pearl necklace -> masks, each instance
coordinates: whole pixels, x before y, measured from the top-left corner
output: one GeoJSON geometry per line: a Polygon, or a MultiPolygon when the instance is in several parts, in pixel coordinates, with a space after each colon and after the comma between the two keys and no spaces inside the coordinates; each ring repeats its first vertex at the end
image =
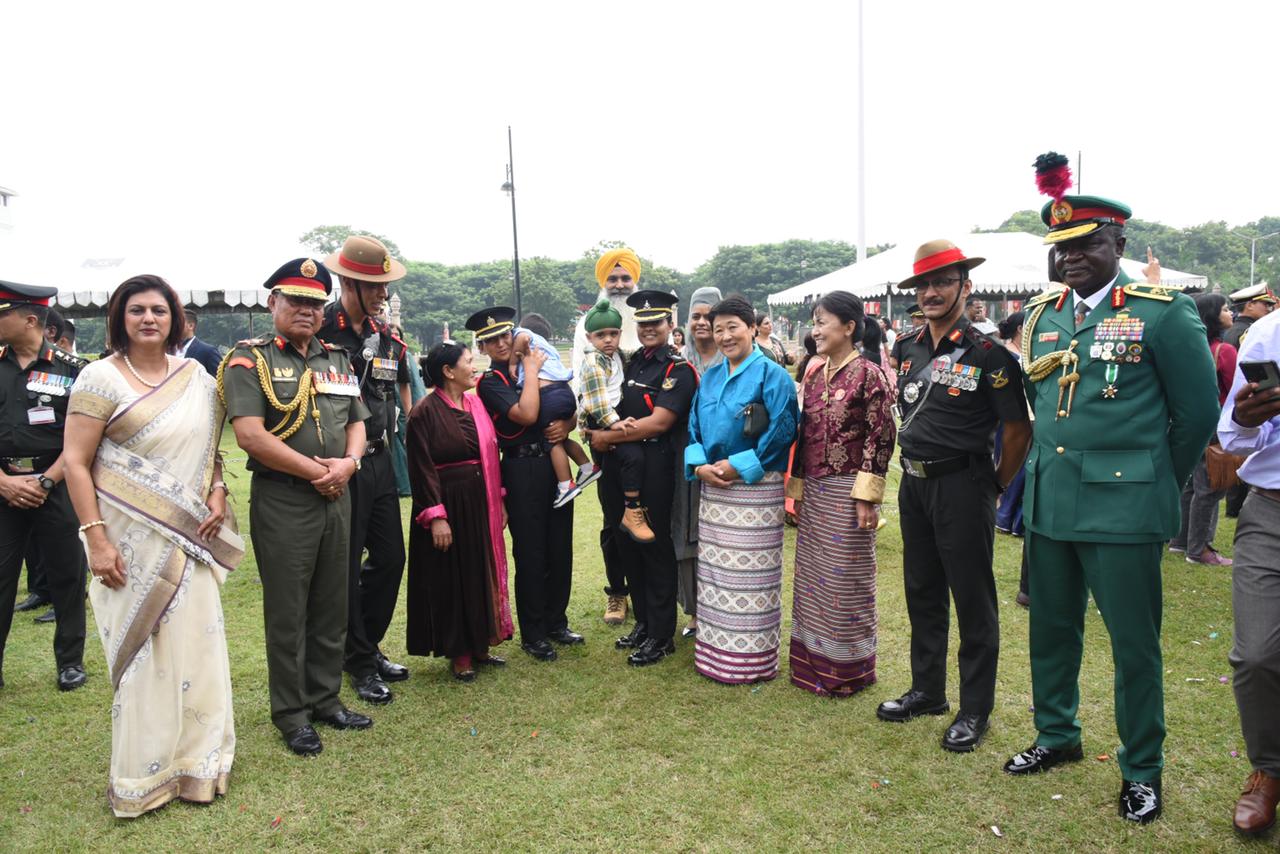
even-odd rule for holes
{"type": "Polygon", "coordinates": [[[169,356],[165,354],[165,377],[158,382],[154,383],[150,382],[143,378],[133,365],[126,354],[122,354],[123,361],[128,369],[137,380],[144,385],[153,389],[158,387],[168,375],[169,371],[169,356]]]}

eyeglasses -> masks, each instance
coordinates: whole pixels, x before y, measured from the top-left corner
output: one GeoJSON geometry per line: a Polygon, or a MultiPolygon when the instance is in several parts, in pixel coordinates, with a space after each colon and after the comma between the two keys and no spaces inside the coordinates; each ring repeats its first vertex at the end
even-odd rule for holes
{"type": "Polygon", "coordinates": [[[961,277],[949,276],[926,280],[922,280],[917,283],[914,289],[916,293],[921,293],[931,288],[939,290],[959,283],[965,280],[961,277]]]}
{"type": "Polygon", "coordinates": [[[620,276],[616,275],[611,275],[606,278],[606,282],[609,284],[616,284],[620,283],[627,284],[631,283],[633,280],[631,276],[626,274],[620,276]]]}

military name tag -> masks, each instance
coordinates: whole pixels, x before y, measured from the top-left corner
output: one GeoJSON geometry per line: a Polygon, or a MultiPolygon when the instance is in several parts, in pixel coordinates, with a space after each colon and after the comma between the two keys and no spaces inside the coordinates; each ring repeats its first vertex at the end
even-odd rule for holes
{"type": "Polygon", "coordinates": [[[323,373],[316,373],[313,380],[316,392],[323,394],[357,397],[360,393],[358,378],[352,374],[345,374],[334,371],[323,373]]]}
{"type": "Polygon", "coordinates": [[[28,410],[28,420],[30,425],[36,425],[51,424],[55,423],[56,417],[54,409],[47,406],[37,406],[28,410]]]}
{"type": "Polygon", "coordinates": [[[73,377],[34,371],[28,374],[27,390],[46,395],[57,396],[67,396],[74,381],[73,377]]]}
{"type": "Polygon", "coordinates": [[[384,381],[395,381],[397,377],[398,360],[394,359],[378,358],[371,359],[371,371],[373,379],[384,381]]]}

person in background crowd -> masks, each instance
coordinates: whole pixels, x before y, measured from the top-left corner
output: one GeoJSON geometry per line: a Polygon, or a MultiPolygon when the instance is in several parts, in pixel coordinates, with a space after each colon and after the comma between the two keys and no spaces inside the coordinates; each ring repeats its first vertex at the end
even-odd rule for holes
{"type": "Polygon", "coordinates": [[[341,294],[325,308],[324,323],[316,334],[322,342],[343,348],[360,383],[360,396],[370,412],[365,427],[366,442],[361,463],[350,483],[350,539],[346,646],[344,667],[359,698],[371,704],[389,704],[394,696],[387,683],[409,679],[408,669],[388,659],[379,647],[395,611],[405,562],[405,548],[399,496],[389,448],[397,410],[410,411],[408,348],[379,318],[387,302],[389,284],[406,276],[406,269],[375,237],[348,236],[341,249],[326,258],[323,265],[340,279],[341,294]]]}
{"type": "Polygon", "coordinates": [[[797,365],[794,376],[798,385],[802,383],[808,369],[810,362],[817,354],[817,345],[812,333],[807,331],[802,341],[804,352],[797,365]]]}
{"type": "Polygon", "coordinates": [[[966,299],[965,312],[970,322],[976,330],[984,334],[993,336],[998,334],[998,326],[987,318],[987,306],[984,300],[975,294],[966,299]]]}
{"type": "Polygon", "coordinates": [[[1162,814],[1163,668],[1160,637],[1163,544],[1178,531],[1178,494],[1206,445],[1217,419],[1216,380],[1203,326],[1190,299],[1160,286],[1133,282],[1119,266],[1125,245],[1124,226],[1132,214],[1127,205],[1097,196],[1064,196],[1070,181],[1066,157],[1054,154],[1037,158],[1038,183],[1052,198],[1040,210],[1064,288],[1030,299],[1023,341],[1027,392],[1036,416],[1033,450],[1028,458],[1024,504],[1031,604],[1030,639],[1035,742],[1003,765],[1006,773],[1032,775],[1083,757],[1078,680],[1090,593],[1110,635],[1115,671],[1115,723],[1122,745],[1116,753],[1122,780],[1116,808],[1123,819],[1145,825],[1162,814]]]}
{"type": "Polygon", "coordinates": [[[794,364],[796,358],[787,352],[781,340],[773,332],[773,322],[768,314],[758,312],[755,321],[755,342],[761,349],[766,356],[781,366],[789,366],[794,364]]]}
{"type": "MultiPolygon", "coordinates": [[[[617,349],[624,360],[640,347],[634,322],[634,309],[626,302],[638,288],[641,275],[641,261],[634,251],[626,248],[617,248],[606,251],[596,261],[594,273],[602,293],[621,318],[622,332],[617,349]]],[[[607,625],[621,625],[627,617],[629,589],[621,559],[613,550],[613,533],[608,525],[602,523],[600,538],[606,576],[606,605],[603,618],[607,625]]],[[[577,322],[572,356],[574,373],[581,374],[582,362],[588,358],[592,349],[587,337],[584,314],[577,322]]],[[[598,499],[603,499],[597,491],[598,499]]]]}
{"type": "Polygon", "coordinates": [[[671,345],[678,352],[684,348],[686,342],[684,329],[678,326],[673,329],[671,339],[671,345]]]}
{"type": "Polygon", "coordinates": [[[448,657],[454,678],[465,683],[476,680],[478,666],[503,666],[506,661],[491,654],[490,648],[510,639],[514,633],[508,596],[506,549],[502,531],[506,524],[496,432],[478,396],[465,393],[476,386],[470,350],[461,344],[448,342],[435,345],[422,360],[422,371],[433,392],[413,407],[408,426],[408,457],[414,493],[411,514],[407,608],[407,648],[410,654],[448,657]]]}
{"type": "MultiPolygon", "coordinates": [[[[1184,553],[1186,562],[1217,566],[1231,566],[1232,559],[1220,555],[1212,543],[1217,531],[1219,507],[1228,490],[1214,490],[1210,483],[1206,457],[1202,456],[1182,489],[1181,498],[1181,525],[1178,533],[1167,546],[1171,552],[1184,553]]],[[[1219,404],[1224,403],[1236,373],[1236,348],[1222,341],[1222,335],[1231,325],[1231,316],[1226,297],[1219,293],[1196,293],[1192,297],[1206,332],[1217,375],[1219,404]]],[[[1217,444],[1216,437],[1210,444],[1217,444]]]]}
{"type": "MultiPolygon", "coordinates": [[[[566,646],[585,643],[582,635],[569,629],[567,613],[572,581],[573,503],[555,509],[556,480],[549,454],[551,445],[563,439],[575,425],[573,420],[551,422],[541,433],[534,429],[539,420],[540,396],[536,381],[518,387],[509,371],[514,313],[505,314],[494,307],[474,313],[466,322],[482,352],[490,358],[490,368],[477,383],[477,392],[493,420],[502,456],[501,469],[515,565],[515,595],[522,650],[538,661],[555,661],[558,655],[551,642],[566,646]]],[[[525,359],[526,374],[536,376],[547,354],[534,348],[525,359]]]]}
{"type": "MultiPolygon", "coordinates": [[[[1280,793],[1280,729],[1276,725],[1276,709],[1280,707],[1280,386],[1263,389],[1237,371],[1217,427],[1217,436],[1226,452],[1248,456],[1238,474],[1251,488],[1241,510],[1234,543],[1233,590],[1234,642],[1229,658],[1234,673],[1233,684],[1247,756],[1253,770],[1235,807],[1233,823],[1241,833],[1259,835],[1273,826],[1280,793]]],[[[1256,320],[1244,339],[1239,354],[1240,362],[1280,362],[1280,312],[1256,320]]]]}
{"type": "Polygon", "coordinates": [[[53,644],[59,690],[76,690],[87,682],[83,662],[85,629],[83,555],[75,535],[77,523],[64,477],[64,431],[69,391],[86,362],[51,345],[45,336],[48,306],[57,289],[0,282],[0,437],[0,603],[0,684],[2,688],[4,651],[14,613],[12,609],[24,556],[31,541],[40,541],[34,565],[43,567],[56,622],[53,644]]]}
{"type": "Polygon", "coordinates": [[[817,367],[805,377],[802,390],[801,420],[787,492],[798,503],[799,525],[796,542],[790,657],[791,683],[820,695],[844,698],[875,682],[876,634],[876,571],[875,536],[896,430],[891,411],[893,394],[881,368],[861,356],[856,345],[859,326],[864,322],[861,300],[850,294],[839,290],[820,297],[813,310],[813,336],[818,349],[817,367]]]}
{"type": "MultiPolygon", "coordinates": [[[[1024,537],[1022,507],[1025,479],[1025,464],[1016,474],[998,500],[996,514],[996,531],[1019,537],[1024,537]]],[[[1021,364],[1021,338],[1025,316],[1025,312],[1017,311],[998,324],[999,336],[1014,359],[1021,364]]],[[[1027,578],[1028,566],[1024,547],[1021,563],[1019,590],[1016,596],[1016,603],[1023,607],[1030,607],[1027,578]]],[[[1003,446],[1003,426],[997,429],[995,451],[996,458],[1001,457],[1003,446]]]]}
{"type": "Polygon", "coordinates": [[[862,330],[858,346],[862,357],[878,367],[882,367],[883,363],[887,361],[888,355],[885,349],[883,330],[875,320],[867,319],[867,321],[861,324],[862,330]]]}
{"type": "Polygon", "coordinates": [[[700,376],[704,375],[709,369],[724,358],[716,343],[709,318],[711,308],[722,299],[721,291],[713,286],[696,289],[691,297],[688,312],[688,329],[689,341],[680,352],[681,356],[693,366],[700,376]]]}
{"type": "Polygon", "coordinates": [[[668,345],[677,296],[657,290],[640,290],[630,297],[641,347],[627,363],[618,414],[630,428],[587,431],[594,450],[602,453],[607,473],[600,486],[606,530],[612,530],[615,553],[621,557],[632,597],[636,621],[632,632],[616,641],[616,648],[631,650],[627,664],[638,667],[655,664],[674,652],[677,588],[677,558],[672,533],[677,467],[686,443],[686,418],[699,381],[695,371],[668,345]],[[644,500],[652,538],[650,542],[620,542],[638,539],[624,525],[626,500],[619,464],[612,449],[630,443],[638,444],[642,455],[640,493],[644,500]]]}
{"type": "Polygon", "coordinates": [[[76,344],[77,327],[74,319],[69,318],[65,318],[63,334],[58,340],[54,342],[59,348],[65,350],[73,355],[77,355],[76,344]]]}
{"type": "MultiPolygon", "coordinates": [[[[411,497],[412,493],[408,476],[405,440],[408,413],[398,406],[393,441],[391,445],[393,467],[396,479],[397,490],[401,498],[411,497]]],[[[405,360],[408,364],[409,384],[411,404],[416,405],[426,394],[421,368],[411,352],[406,349],[405,360]]],[[[392,335],[401,340],[406,340],[402,328],[396,325],[391,325],[392,335]]]]}
{"type": "Polygon", "coordinates": [[[925,324],[925,316],[916,302],[907,307],[907,314],[910,325],[896,340],[890,350],[887,375],[892,376],[894,371],[901,375],[901,351],[909,339],[913,338],[925,324]]]}
{"type": "Polygon", "coordinates": [[[891,352],[896,342],[898,336],[887,317],[882,317],[877,320],[884,334],[886,348],[891,352]]]}
{"type": "Polygon", "coordinates": [[[935,239],[917,248],[911,275],[897,284],[900,289],[913,291],[928,323],[918,333],[901,338],[898,388],[900,462],[904,470],[898,498],[902,534],[904,583],[911,628],[911,687],[901,697],[880,704],[876,716],[887,722],[906,722],[922,715],[943,715],[951,708],[946,698],[950,598],[954,598],[959,631],[960,709],[941,739],[943,749],[960,753],[975,751],[985,735],[994,705],[999,643],[998,608],[992,567],[996,500],[1022,465],[1031,433],[1018,363],[999,343],[975,329],[963,309],[973,286],[969,273],[985,259],[967,257],[953,242],[935,239]],[[997,464],[993,462],[994,434],[998,422],[1004,422],[1004,450],[997,464]]]}
{"type": "Polygon", "coordinates": [[[265,282],[275,336],[240,342],[224,359],[220,388],[238,444],[249,456],[251,537],[261,579],[271,717],[289,750],[300,756],[317,755],[324,747],[313,725],[320,722],[338,729],[368,729],[373,721],[346,708],[339,698],[347,631],[352,497],[348,491],[363,463],[369,412],[360,395],[360,382],[343,347],[318,339],[332,279],[327,269],[308,257],[283,263],[265,282]]]}
{"type": "Polygon", "coordinates": [[[743,297],[729,296],[712,308],[710,315],[716,340],[725,358],[703,377],[690,415],[689,442],[684,455],[686,478],[702,480],[697,580],[699,609],[694,661],[699,673],[717,681],[731,684],[768,680],[776,677],[780,639],[784,492],[783,473],[796,432],[798,413],[795,384],[782,367],[766,357],[758,345],[754,309],[743,297]]]}
{"type": "Polygon", "coordinates": [[[137,276],[115,289],[107,308],[108,335],[116,354],[85,366],[74,386],[68,407],[65,460],[68,485],[84,535],[94,579],[89,593],[114,689],[111,710],[112,745],[108,797],[117,817],[136,817],[176,798],[207,804],[227,791],[236,747],[230,668],[219,586],[244,556],[243,539],[224,526],[228,494],[218,450],[225,415],[214,378],[196,362],[171,355],[180,343],[184,321],[178,294],[159,276],[137,276]]]}
{"type": "MultiPolygon", "coordinates": [[[[1236,290],[1229,295],[1235,316],[1233,324],[1223,337],[1224,342],[1239,350],[1246,334],[1253,323],[1274,311],[1277,304],[1276,296],[1265,282],[1236,290]]],[[[1249,489],[1249,485],[1242,481],[1227,491],[1225,513],[1230,518],[1237,518],[1249,489]]]]}
{"type": "Polygon", "coordinates": [[[196,337],[199,317],[195,310],[186,308],[183,314],[184,329],[182,342],[179,346],[176,355],[192,359],[199,363],[211,376],[215,376],[222,358],[216,347],[210,345],[196,337]]]}

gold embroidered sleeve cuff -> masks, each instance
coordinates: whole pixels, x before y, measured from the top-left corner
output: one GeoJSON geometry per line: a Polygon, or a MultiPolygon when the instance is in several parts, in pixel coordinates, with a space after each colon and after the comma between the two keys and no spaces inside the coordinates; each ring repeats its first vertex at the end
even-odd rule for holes
{"type": "Polygon", "coordinates": [[[803,501],[803,493],[804,479],[796,476],[791,476],[787,481],[785,488],[785,496],[796,501],[803,501]]]}
{"type": "Polygon", "coordinates": [[[856,475],[854,485],[851,491],[851,497],[857,500],[862,500],[877,504],[883,504],[886,481],[884,477],[860,470],[856,475]]]}

